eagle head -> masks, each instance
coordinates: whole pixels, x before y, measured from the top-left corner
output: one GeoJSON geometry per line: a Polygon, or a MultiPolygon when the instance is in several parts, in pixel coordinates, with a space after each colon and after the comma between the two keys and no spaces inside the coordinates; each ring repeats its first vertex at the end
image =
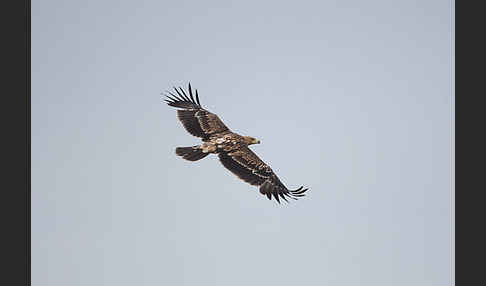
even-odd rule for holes
{"type": "Polygon", "coordinates": [[[248,146],[249,145],[255,144],[259,144],[261,143],[260,140],[257,139],[249,136],[243,136],[244,139],[248,146]]]}

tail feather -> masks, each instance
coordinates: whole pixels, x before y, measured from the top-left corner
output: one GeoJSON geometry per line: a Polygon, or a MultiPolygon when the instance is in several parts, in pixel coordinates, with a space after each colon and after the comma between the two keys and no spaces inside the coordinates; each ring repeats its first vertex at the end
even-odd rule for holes
{"type": "Polygon", "coordinates": [[[190,147],[177,147],[176,150],[176,154],[182,157],[187,160],[192,161],[196,161],[201,159],[210,154],[208,153],[204,153],[200,147],[201,146],[194,146],[190,147]]]}

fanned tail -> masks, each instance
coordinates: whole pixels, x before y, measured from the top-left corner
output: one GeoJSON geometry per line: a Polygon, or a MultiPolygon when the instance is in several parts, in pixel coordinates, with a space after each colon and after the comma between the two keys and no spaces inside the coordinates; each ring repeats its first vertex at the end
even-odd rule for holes
{"type": "Polygon", "coordinates": [[[202,152],[202,150],[200,146],[193,146],[191,147],[177,147],[176,150],[176,154],[182,157],[187,160],[192,161],[196,161],[201,159],[210,154],[202,152]]]}

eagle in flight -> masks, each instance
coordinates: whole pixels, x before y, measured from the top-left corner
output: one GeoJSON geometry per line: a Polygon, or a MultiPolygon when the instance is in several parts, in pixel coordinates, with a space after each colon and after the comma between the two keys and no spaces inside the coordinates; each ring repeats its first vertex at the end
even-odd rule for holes
{"type": "Polygon", "coordinates": [[[193,94],[190,82],[188,88],[188,94],[181,88],[178,89],[174,87],[175,94],[171,92],[167,92],[165,100],[169,106],[180,108],[177,112],[177,116],[186,130],[191,134],[202,139],[203,144],[189,147],[177,147],[175,153],[188,161],[197,161],[207,156],[212,153],[217,154],[222,165],[238,177],[249,184],[259,186],[260,193],[267,196],[270,201],[272,197],[280,204],[280,198],[288,202],[287,198],[297,199],[304,196],[308,189],[304,189],[303,186],[295,190],[291,190],[287,189],[270,167],[266,164],[253,152],[247,146],[254,144],[260,144],[260,141],[252,137],[239,135],[231,131],[219,118],[216,114],[210,112],[202,107],[200,103],[197,88],[193,94]]]}

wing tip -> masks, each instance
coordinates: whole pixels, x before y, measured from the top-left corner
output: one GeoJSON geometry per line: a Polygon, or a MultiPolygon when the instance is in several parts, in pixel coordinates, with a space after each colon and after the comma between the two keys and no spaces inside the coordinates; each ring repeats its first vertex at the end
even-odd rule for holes
{"type": "Polygon", "coordinates": [[[287,199],[289,198],[295,200],[297,200],[302,197],[306,196],[305,191],[306,193],[309,189],[302,186],[294,190],[290,190],[286,188],[273,185],[272,183],[264,183],[263,187],[260,188],[260,192],[262,195],[266,195],[269,200],[271,200],[273,195],[273,197],[278,204],[282,204],[281,203],[280,199],[282,199],[286,202],[289,203],[291,202],[287,199]],[[272,185],[272,187],[269,186],[272,185]]]}
{"type": "Polygon", "coordinates": [[[187,109],[202,109],[202,105],[200,103],[197,90],[196,88],[195,92],[196,98],[194,98],[191,85],[189,81],[188,89],[189,97],[186,93],[182,87],[177,88],[173,86],[175,93],[166,90],[165,93],[161,93],[161,95],[165,95],[167,99],[163,99],[165,100],[169,106],[177,107],[187,109]]]}

